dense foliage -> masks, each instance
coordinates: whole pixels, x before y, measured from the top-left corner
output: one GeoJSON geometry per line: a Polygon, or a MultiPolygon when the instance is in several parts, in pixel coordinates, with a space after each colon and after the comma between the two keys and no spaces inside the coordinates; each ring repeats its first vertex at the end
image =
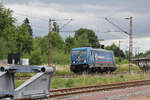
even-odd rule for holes
{"type": "Polygon", "coordinates": [[[85,45],[90,46],[94,48],[99,48],[100,47],[99,40],[98,40],[98,37],[96,36],[94,31],[90,30],[90,29],[84,29],[84,28],[79,29],[78,31],[75,32],[75,39],[81,41],[80,43],[84,44],[84,43],[89,43],[85,45]],[[84,40],[83,39],[84,39],[84,40]],[[86,40],[85,40],[86,39],[86,40]],[[82,41],[81,40],[82,40],[82,41]]]}
{"type": "Polygon", "coordinates": [[[145,57],[150,58],[150,50],[148,50],[144,53],[139,53],[139,52],[134,56],[137,57],[145,57]]]}
{"type": "Polygon", "coordinates": [[[31,53],[33,47],[32,45],[33,39],[28,30],[29,30],[29,28],[27,24],[26,23],[22,23],[22,25],[18,26],[15,25],[16,20],[13,16],[12,18],[13,11],[9,9],[4,8],[4,6],[0,4],[0,43],[1,45],[0,52],[1,50],[0,55],[0,59],[3,59],[7,57],[8,53],[20,53],[21,55],[26,54],[30,54],[30,51],[31,53]]]}
{"type": "Polygon", "coordinates": [[[114,44],[110,45],[112,46],[108,46],[104,49],[115,51],[114,52],[115,57],[119,57],[119,56],[123,58],[125,58],[125,55],[123,51],[118,47],[114,44]],[[120,52],[120,56],[119,54],[120,52]]]}

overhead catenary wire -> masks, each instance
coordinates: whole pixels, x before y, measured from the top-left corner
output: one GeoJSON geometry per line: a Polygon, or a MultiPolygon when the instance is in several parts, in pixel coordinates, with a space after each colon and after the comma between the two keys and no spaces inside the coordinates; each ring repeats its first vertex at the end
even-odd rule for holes
{"type": "Polygon", "coordinates": [[[126,31],[122,29],[122,28],[115,24],[107,18],[104,19],[111,24],[122,32],[123,32],[128,35],[130,34],[126,31]]]}
{"type": "MultiPolygon", "coordinates": [[[[22,13],[15,13],[15,15],[23,16],[22,18],[15,16],[21,20],[25,19],[25,18],[29,18],[30,20],[39,20],[48,24],[47,20],[45,18],[37,17],[31,15],[22,14],[22,13]],[[23,17],[25,17],[23,18],[23,17]]],[[[75,30],[71,31],[70,29],[69,31],[64,31],[62,29],[72,21],[72,19],[61,19],[61,20],[60,19],[57,19],[59,21],[69,20],[67,23],[64,24],[59,22],[59,24],[63,24],[59,30],[60,30],[59,32],[61,32],[61,33],[63,32],[63,35],[64,33],[68,33],[69,32],[69,33],[74,33],[74,32],[77,32],[75,30]]],[[[43,28],[42,28],[43,26],[42,27],[41,26],[39,26],[39,24],[33,24],[33,23],[30,23],[31,27],[33,27],[35,29],[33,31],[36,32],[38,30],[38,31],[42,31],[44,34],[47,34],[48,31],[47,30],[43,30],[43,28]]],[[[19,23],[22,24],[22,21],[20,21],[18,22],[18,25],[19,23]]],[[[48,27],[47,28],[48,29],[48,27]]],[[[57,23],[58,23],[58,22],[57,23]]],[[[45,27],[44,27],[45,28],[45,27]]]]}
{"type": "Polygon", "coordinates": [[[31,18],[35,20],[36,19],[44,21],[47,21],[47,19],[40,17],[39,17],[35,16],[37,17],[30,15],[20,13],[16,12],[18,13],[15,12],[15,15],[18,15],[26,17],[31,18]]]}
{"type": "MultiPolygon", "coordinates": [[[[45,23],[46,24],[48,24],[47,20],[48,22],[48,20],[44,18],[36,16],[34,16],[31,14],[29,15],[20,13],[16,12],[18,13],[13,13],[20,16],[23,16],[25,18],[29,18],[31,20],[39,20],[45,23]]],[[[68,22],[63,25],[63,23],[60,24],[62,24],[59,29],[59,32],[63,33],[64,35],[64,33],[69,34],[67,33],[73,34],[78,30],[65,30],[67,29],[63,30],[65,31],[61,30],[73,20],[71,18],[68,22]]],[[[30,23],[32,27],[34,27],[35,30],[32,31],[36,32],[34,31],[36,30],[41,31],[42,31],[42,35],[43,33],[46,34],[48,33],[45,33],[49,31],[44,30],[42,29],[46,27],[42,26],[39,25],[41,24],[37,24],[31,23],[33,24],[30,23]]],[[[109,21],[109,24],[110,22],[108,18],[106,17],[101,18],[108,21],[109,21]]],[[[117,28],[118,26],[120,30],[122,30],[119,26],[116,25],[117,28]]],[[[123,32],[127,33],[127,32],[123,30],[123,32]]],[[[23,18],[19,18],[22,20],[23,20],[23,18]]],[[[62,20],[56,19],[60,21],[62,20]]],[[[21,21],[20,22],[21,24],[21,21]]],[[[48,30],[48,27],[47,28],[48,30]]]]}
{"type": "Polygon", "coordinates": [[[59,30],[61,30],[73,20],[71,19],[61,27],[60,28],[59,30]]]}
{"type": "MultiPolygon", "coordinates": [[[[69,18],[71,19],[54,19],[57,21],[58,20],[59,21],[66,20],[70,20],[68,22],[64,24],[59,22],[60,24],[58,25],[62,24],[63,24],[59,29],[60,31],[58,32],[64,32],[62,33],[68,32],[73,33],[77,31],[75,30],[67,30],[63,31],[62,29],[70,23],[73,19],[69,18]]],[[[19,15],[30,18],[32,20],[37,20],[35,19],[47,22],[47,19],[39,17],[35,16],[37,17],[30,15],[28,15],[20,13],[14,13],[18,15],[19,15]]],[[[38,30],[42,29],[40,25],[38,28],[38,30]]],[[[58,24],[58,22],[56,23],[58,24]]],[[[47,18],[48,18],[48,17],[47,16],[47,18]]],[[[39,25],[39,24],[38,23],[38,25],[39,25]]],[[[37,25],[36,24],[36,26],[37,26],[37,25]]]]}

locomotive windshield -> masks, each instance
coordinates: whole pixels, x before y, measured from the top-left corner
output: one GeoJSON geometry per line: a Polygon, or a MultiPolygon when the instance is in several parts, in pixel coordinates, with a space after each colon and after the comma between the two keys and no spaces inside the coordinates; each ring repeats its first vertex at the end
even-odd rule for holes
{"type": "Polygon", "coordinates": [[[72,55],[86,55],[87,53],[87,51],[85,50],[75,50],[77,51],[72,51],[72,55]]]}

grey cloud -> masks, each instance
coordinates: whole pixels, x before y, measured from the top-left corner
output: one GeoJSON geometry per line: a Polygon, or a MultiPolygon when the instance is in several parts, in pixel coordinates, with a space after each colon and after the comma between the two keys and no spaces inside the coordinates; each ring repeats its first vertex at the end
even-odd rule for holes
{"type": "MultiPolygon", "coordinates": [[[[113,29],[115,30],[117,29],[113,27],[101,18],[102,17],[108,17],[112,19],[115,23],[119,25],[125,30],[129,30],[129,25],[128,21],[122,21],[124,17],[134,16],[133,17],[133,23],[134,33],[137,37],[141,37],[141,36],[145,37],[146,36],[150,36],[149,32],[150,32],[149,26],[150,24],[150,19],[149,21],[150,16],[149,9],[150,5],[150,1],[148,0],[100,0],[29,0],[5,0],[4,3],[4,4],[9,5],[25,5],[28,7],[33,5],[34,6],[38,8],[38,7],[45,8],[52,8],[61,13],[66,14],[70,16],[74,17],[75,20],[70,24],[70,30],[74,30],[78,28],[75,27],[83,27],[92,28],[97,34],[100,38],[102,37],[110,39],[115,38],[121,38],[121,35],[120,37],[109,34],[110,35],[104,34],[102,32],[113,29]],[[98,28],[96,25],[96,24],[100,26],[98,28]],[[82,18],[86,16],[87,18],[82,18]],[[79,16],[82,15],[82,17],[79,16]]],[[[39,34],[37,35],[43,34],[43,30],[48,30],[47,25],[45,22],[40,22],[40,25],[43,27],[40,33],[38,33],[39,30],[37,28],[35,24],[35,22],[37,21],[31,21],[33,24],[34,22],[33,26],[36,34],[37,33],[39,34]]],[[[61,16],[60,15],[56,13],[57,16],[61,16]]],[[[44,31],[46,34],[47,32],[48,31],[44,31]]],[[[50,13],[52,12],[46,11],[50,13]]],[[[32,9],[31,11],[28,12],[32,12],[32,9]]],[[[45,17],[48,18],[49,16],[45,17]]]]}

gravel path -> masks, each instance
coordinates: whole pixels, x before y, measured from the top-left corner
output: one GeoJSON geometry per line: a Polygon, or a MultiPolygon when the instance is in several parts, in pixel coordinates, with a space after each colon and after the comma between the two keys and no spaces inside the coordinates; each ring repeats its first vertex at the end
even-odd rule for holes
{"type": "Polygon", "coordinates": [[[136,87],[121,89],[109,91],[104,91],[92,93],[86,94],[75,95],[73,96],[60,98],[54,99],[50,99],[53,100],[150,100],[150,85],[148,85],[144,86],[136,87]]]}

